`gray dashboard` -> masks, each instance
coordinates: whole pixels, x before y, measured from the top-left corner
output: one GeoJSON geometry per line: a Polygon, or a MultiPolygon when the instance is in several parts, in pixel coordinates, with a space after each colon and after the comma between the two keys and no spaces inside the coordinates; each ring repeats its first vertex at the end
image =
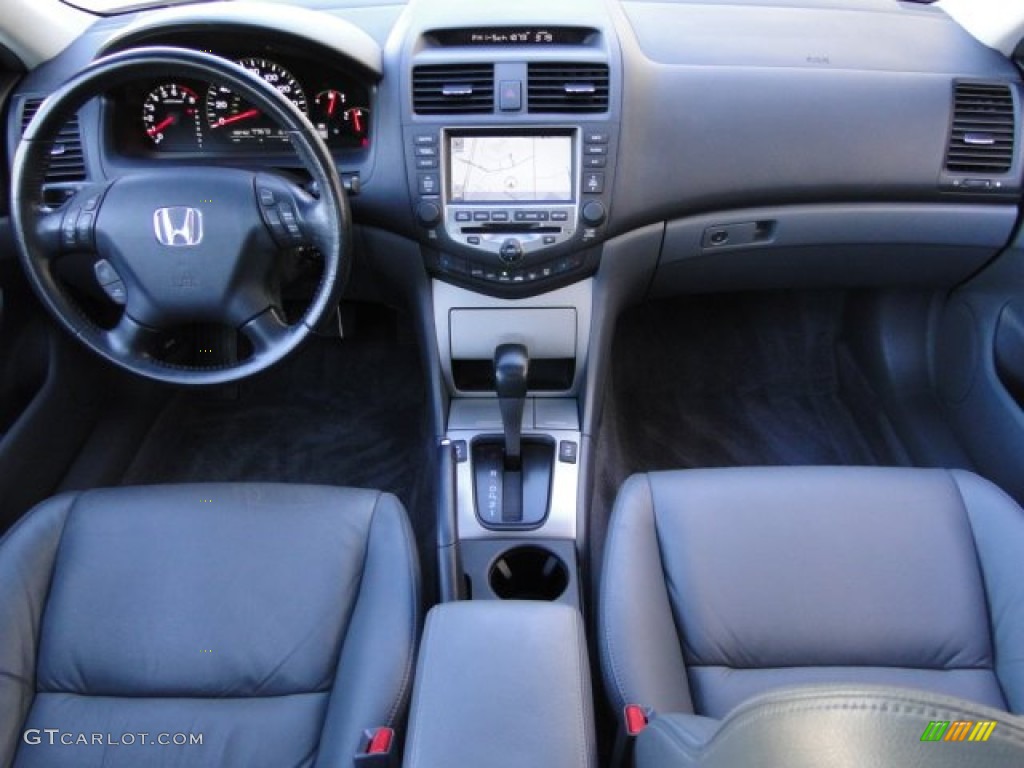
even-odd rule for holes
{"type": "MultiPolygon", "coordinates": [[[[27,101],[44,96],[105,50],[152,38],[172,44],[178,32],[200,26],[210,34],[265,35],[268,41],[302,42],[302,23],[324,64],[363,72],[371,89],[371,139],[366,151],[334,153],[344,174],[360,177],[361,192],[352,200],[356,222],[419,243],[428,271],[444,280],[488,294],[509,297],[537,294],[591,275],[600,267],[602,243],[654,224],[666,227],[657,281],[663,291],[757,286],[769,270],[776,280],[820,269],[824,280],[862,282],[952,282],[967,275],[1004,246],[1015,224],[1021,188],[1021,75],[1010,61],[979,43],[937,8],[892,0],[680,1],[463,3],[455,0],[415,0],[407,4],[351,0],[307,0],[299,22],[274,23],[294,10],[280,4],[259,4],[260,14],[244,14],[245,2],[200,5],[100,20],[72,46],[22,79],[7,107],[8,153],[13,153],[27,101]],[[454,204],[448,174],[453,136],[483,141],[554,135],[572,139],[573,192],[554,207],[529,199],[479,209],[494,221],[456,224],[455,215],[472,219],[478,209],[454,204]],[[510,82],[523,88],[521,105],[511,109],[497,98],[483,110],[421,110],[416,73],[447,72],[485,65],[496,95],[510,82]],[[607,91],[586,110],[567,83],[565,105],[542,111],[532,99],[533,72],[568,64],[586,70],[586,87],[607,68],[607,91]],[[582,29],[578,37],[552,43],[495,36],[582,29]],[[1000,134],[970,120],[979,104],[998,112],[1000,134]],[[568,213],[569,224],[506,224],[522,214],[532,217],[568,213]],[[846,261],[870,254],[872,246],[882,247],[868,268],[844,269],[846,261]],[[787,269],[793,249],[816,249],[816,256],[787,269]],[[502,262],[505,246],[514,239],[519,261],[502,262]],[[725,229],[728,242],[710,242],[715,229],[725,229]],[[830,231],[842,255],[829,259],[830,231]],[[901,253],[912,260],[888,271],[901,253]],[[759,253],[783,254],[783,259],[760,259],[759,253]]],[[[85,170],[100,177],[158,159],[125,156],[111,136],[110,104],[87,107],[80,115],[85,170]]],[[[258,151],[207,155],[202,162],[281,166],[288,160],[258,151]]]]}

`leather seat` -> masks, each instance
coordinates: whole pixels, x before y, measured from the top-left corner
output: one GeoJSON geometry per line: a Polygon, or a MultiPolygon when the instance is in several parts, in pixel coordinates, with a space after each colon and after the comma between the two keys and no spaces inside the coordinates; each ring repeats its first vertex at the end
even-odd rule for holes
{"type": "Polygon", "coordinates": [[[26,515],[0,543],[0,765],[32,766],[223,765],[258,766],[349,765],[365,740],[364,729],[395,725],[404,714],[411,678],[420,611],[416,552],[406,514],[396,497],[372,491],[310,486],[259,484],[209,484],[125,488],[65,494],[45,502],[26,515]],[[202,744],[174,745],[180,734],[201,736],[202,744]]]}
{"type": "Polygon", "coordinates": [[[742,702],[775,689],[816,683],[895,686],[947,694],[1009,712],[1024,713],[1024,511],[998,488],[970,472],[947,470],[809,467],[694,470],[635,475],[622,486],[610,524],[600,594],[599,643],[606,686],[616,709],[632,703],[663,713],[694,713],[720,719],[742,702]]]}

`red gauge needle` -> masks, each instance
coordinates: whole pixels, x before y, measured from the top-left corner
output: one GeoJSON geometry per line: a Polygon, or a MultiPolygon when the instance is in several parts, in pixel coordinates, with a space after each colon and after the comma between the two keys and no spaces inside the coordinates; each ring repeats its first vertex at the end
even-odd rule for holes
{"type": "Polygon", "coordinates": [[[259,109],[254,108],[230,117],[220,117],[214,127],[220,127],[256,117],[260,115],[259,109]]]}
{"type": "Polygon", "coordinates": [[[363,128],[362,125],[361,110],[353,110],[352,116],[353,118],[353,125],[355,129],[356,133],[362,133],[363,128]]]}
{"type": "Polygon", "coordinates": [[[166,128],[172,125],[176,122],[176,118],[173,115],[166,118],[158,124],[148,129],[147,130],[147,134],[152,137],[161,132],[166,128]]]}
{"type": "Polygon", "coordinates": [[[333,116],[335,111],[337,100],[338,94],[334,91],[330,91],[328,94],[328,105],[327,114],[329,117],[333,116]]]}

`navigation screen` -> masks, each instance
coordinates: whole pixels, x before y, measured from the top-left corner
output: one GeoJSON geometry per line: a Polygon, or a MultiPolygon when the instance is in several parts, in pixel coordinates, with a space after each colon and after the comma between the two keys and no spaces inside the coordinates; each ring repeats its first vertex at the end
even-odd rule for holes
{"type": "Polygon", "coordinates": [[[572,171],[572,137],[567,135],[539,136],[451,136],[449,148],[449,189],[451,202],[571,202],[573,198],[572,171]]]}

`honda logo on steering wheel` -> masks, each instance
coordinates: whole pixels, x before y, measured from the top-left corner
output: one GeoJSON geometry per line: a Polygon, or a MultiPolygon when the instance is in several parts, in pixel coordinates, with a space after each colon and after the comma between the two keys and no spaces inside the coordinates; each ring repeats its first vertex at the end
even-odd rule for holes
{"type": "Polygon", "coordinates": [[[158,209],[154,212],[153,223],[156,238],[163,246],[195,246],[201,243],[203,236],[203,223],[202,214],[199,209],[188,207],[167,207],[158,209]]]}

